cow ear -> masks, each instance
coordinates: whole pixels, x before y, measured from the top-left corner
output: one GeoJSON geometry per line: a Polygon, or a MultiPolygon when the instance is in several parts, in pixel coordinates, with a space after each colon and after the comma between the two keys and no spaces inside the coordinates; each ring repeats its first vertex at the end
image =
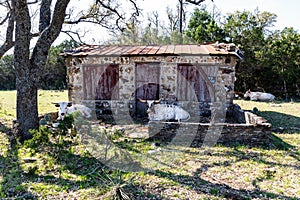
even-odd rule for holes
{"type": "Polygon", "coordinates": [[[72,102],[68,102],[67,106],[70,107],[72,106],[72,102]]]}
{"type": "Polygon", "coordinates": [[[145,100],[138,98],[139,101],[145,103],[148,101],[146,100],[145,100]]]}
{"type": "Polygon", "coordinates": [[[54,103],[52,101],[52,105],[53,104],[57,107],[60,107],[59,103],[54,103]]]}

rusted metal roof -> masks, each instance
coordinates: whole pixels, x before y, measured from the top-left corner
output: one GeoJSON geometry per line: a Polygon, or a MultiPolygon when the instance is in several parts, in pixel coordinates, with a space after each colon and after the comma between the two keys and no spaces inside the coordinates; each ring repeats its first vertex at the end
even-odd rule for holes
{"type": "Polygon", "coordinates": [[[84,45],[70,51],[66,51],[61,55],[68,56],[104,56],[108,57],[121,56],[151,56],[158,55],[156,56],[171,55],[231,55],[235,55],[239,56],[237,52],[239,50],[234,44],[216,43],[215,44],[195,45],[156,45],[134,46],[130,46],[112,45],[108,46],[102,45],[84,45]]]}

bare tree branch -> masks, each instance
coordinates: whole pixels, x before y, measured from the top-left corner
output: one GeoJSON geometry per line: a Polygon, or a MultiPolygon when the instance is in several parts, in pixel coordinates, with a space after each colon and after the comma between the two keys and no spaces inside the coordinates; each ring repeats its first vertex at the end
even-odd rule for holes
{"type": "Polygon", "coordinates": [[[42,0],[40,9],[39,26],[39,31],[41,32],[45,29],[50,25],[51,17],[51,6],[52,0],[42,0]]]}
{"type": "Polygon", "coordinates": [[[131,2],[135,9],[135,11],[132,15],[133,18],[134,16],[134,18],[138,16],[139,16],[141,9],[138,8],[136,2],[133,0],[128,0],[131,2]]]}
{"type": "Polygon", "coordinates": [[[10,15],[10,13],[9,11],[2,21],[0,21],[0,25],[3,25],[8,19],[10,15]]]}
{"type": "Polygon", "coordinates": [[[63,30],[60,32],[67,34],[71,39],[77,43],[78,43],[77,41],[79,41],[80,46],[81,45],[87,44],[81,40],[81,37],[78,32],[70,31],[63,31],[63,30]],[[77,39],[77,40],[72,36],[75,35],[77,39]]]}
{"type": "MultiPolygon", "coordinates": [[[[63,23],[68,24],[77,24],[81,22],[90,22],[96,24],[98,24],[103,27],[108,29],[113,30],[117,29],[123,31],[125,26],[126,26],[125,17],[125,13],[120,12],[120,5],[112,2],[115,2],[113,1],[107,1],[109,0],[104,1],[96,0],[96,2],[95,3],[87,13],[82,15],[77,19],[73,20],[67,20],[63,23]]],[[[140,14],[140,10],[137,5],[135,1],[136,0],[128,0],[131,4],[133,6],[134,10],[131,14],[130,19],[132,18],[136,18],[140,14]]]]}
{"type": "Polygon", "coordinates": [[[33,38],[34,37],[38,37],[42,34],[39,32],[37,33],[30,33],[30,37],[33,38]]]}
{"type": "Polygon", "coordinates": [[[10,49],[14,46],[13,36],[14,30],[15,19],[13,9],[9,14],[8,22],[7,27],[6,33],[6,37],[4,42],[3,45],[0,46],[0,58],[10,49]]]}
{"type": "MultiPolygon", "coordinates": [[[[205,1],[206,0],[186,0],[186,2],[196,5],[200,5],[201,3],[205,1]]],[[[214,1],[212,0],[211,0],[212,2],[214,1]]]]}
{"type": "MultiPolygon", "coordinates": [[[[53,15],[52,21],[51,21],[49,26],[44,29],[41,34],[32,52],[31,60],[30,60],[32,68],[32,75],[34,76],[41,77],[37,75],[40,73],[39,66],[43,66],[46,62],[48,54],[48,52],[52,44],[58,36],[62,28],[63,23],[64,21],[66,9],[70,1],[71,0],[60,0],[56,2],[53,15]]],[[[39,81],[39,79],[35,77],[34,81],[39,81]]]]}
{"type": "Polygon", "coordinates": [[[35,0],[31,2],[27,2],[28,5],[33,4],[39,3],[38,2],[38,0],[35,0]]]}
{"type": "Polygon", "coordinates": [[[108,2],[108,5],[104,4],[104,2],[99,0],[97,0],[96,3],[100,5],[106,9],[112,12],[118,16],[118,19],[116,20],[123,19],[124,19],[124,16],[123,16],[119,13],[117,9],[110,6],[108,2]]]}

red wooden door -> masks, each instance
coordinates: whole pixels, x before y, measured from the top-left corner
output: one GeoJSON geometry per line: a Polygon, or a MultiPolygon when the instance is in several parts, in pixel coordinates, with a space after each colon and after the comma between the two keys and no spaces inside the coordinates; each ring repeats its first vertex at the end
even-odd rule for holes
{"type": "Polygon", "coordinates": [[[84,66],[83,69],[83,90],[85,98],[85,99],[94,100],[109,100],[118,99],[118,84],[119,76],[118,65],[110,65],[106,66],[84,66]]]}
{"type": "Polygon", "coordinates": [[[188,64],[179,64],[177,68],[178,72],[177,81],[177,96],[178,100],[185,101],[211,101],[210,96],[206,81],[203,77],[204,75],[199,72],[203,71],[204,70],[200,70],[195,66],[188,64]]]}
{"type": "Polygon", "coordinates": [[[159,77],[160,71],[159,64],[157,63],[144,63],[142,64],[137,64],[136,67],[136,89],[135,93],[136,105],[136,116],[139,117],[145,117],[147,116],[145,103],[139,102],[138,99],[139,98],[146,100],[155,100],[159,99],[159,77]]]}

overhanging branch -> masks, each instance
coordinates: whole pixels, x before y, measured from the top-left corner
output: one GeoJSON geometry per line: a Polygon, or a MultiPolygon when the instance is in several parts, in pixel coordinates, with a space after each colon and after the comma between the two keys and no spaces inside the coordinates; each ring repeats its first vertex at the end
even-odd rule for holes
{"type": "Polygon", "coordinates": [[[78,32],[70,31],[63,31],[63,30],[60,32],[67,34],[71,39],[77,43],[78,43],[77,41],[79,41],[80,46],[81,45],[87,44],[81,40],[81,37],[78,32]],[[77,39],[77,40],[72,36],[75,35],[77,39]]]}
{"type": "MultiPolygon", "coordinates": [[[[201,3],[205,1],[206,0],[186,0],[186,2],[196,5],[200,5],[201,3]]],[[[212,2],[214,1],[212,0],[211,0],[212,2]]]]}
{"type": "Polygon", "coordinates": [[[0,25],[2,25],[9,19],[10,13],[9,11],[2,21],[0,21],[0,25]]]}
{"type": "Polygon", "coordinates": [[[0,58],[10,49],[14,46],[13,36],[14,30],[15,20],[14,13],[12,10],[9,14],[7,27],[6,32],[6,37],[4,42],[3,45],[0,46],[0,58]]]}

